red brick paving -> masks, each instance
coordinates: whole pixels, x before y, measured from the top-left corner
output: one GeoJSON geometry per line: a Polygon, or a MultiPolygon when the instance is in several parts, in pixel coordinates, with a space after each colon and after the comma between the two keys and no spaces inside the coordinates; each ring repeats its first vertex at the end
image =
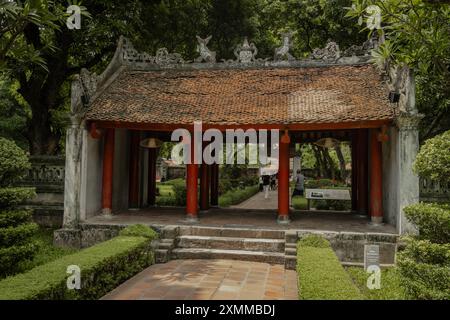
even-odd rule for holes
{"type": "Polygon", "coordinates": [[[285,270],[283,265],[272,265],[265,263],[230,260],[174,260],[167,263],[153,265],[124,283],[102,298],[108,300],[140,300],[144,299],[173,300],[260,300],[264,299],[277,300],[296,300],[298,297],[296,272],[292,270],[285,270]]]}

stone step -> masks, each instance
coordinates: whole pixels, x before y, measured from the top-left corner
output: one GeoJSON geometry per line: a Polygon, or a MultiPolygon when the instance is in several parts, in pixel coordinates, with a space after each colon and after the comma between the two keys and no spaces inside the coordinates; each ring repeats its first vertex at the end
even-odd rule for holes
{"type": "Polygon", "coordinates": [[[285,248],[291,248],[295,249],[297,248],[297,244],[295,243],[285,243],[285,248]]]}
{"type": "Polygon", "coordinates": [[[296,269],[297,261],[297,257],[295,256],[285,256],[285,269],[290,270],[294,270],[296,269]]]}
{"type": "Polygon", "coordinates": [[[158,263],[164,263],[168,262],[170,257],[169,256],[168,250],[162,249],[156,249],[155,252],[155,262],[158,263]]]}
{"type": "Polygon", "coordinates": [[[296,256],[297,252],[296,248],[285,248],[285,255],[288,256],[288,255],[291,256],[296,256]]]}
{"type": "Polygon", "coordinates": [[[179,236],[177,247],[182,248],[195,248],[214,249],[237,250],[255,251],[274,252],[284,252],[284,240],[280,239],[264,239],[248,238],[226,237],[196,236],[190,235],[179,236]]]}
{"type": "Polygon", "coordinates": [[[186,235],[201,236],[224,237],[246,238],[273,239],[285,239],[285,231],[281,230],[262,229],[240,228],[216,227],[205,227],[189,226],[180,227],[179,235],[183,236],[186,235]]]}
{"type": "Polygon", "coordinates": [[[172,252],[172,258],[175,259],[227,259],[260,262],[275,264],[284,264],[285,260],[284,253],[255,251],[239,250],[210,249],[200,248],[182,248],[180,249],[174,249],[172,252]]]}

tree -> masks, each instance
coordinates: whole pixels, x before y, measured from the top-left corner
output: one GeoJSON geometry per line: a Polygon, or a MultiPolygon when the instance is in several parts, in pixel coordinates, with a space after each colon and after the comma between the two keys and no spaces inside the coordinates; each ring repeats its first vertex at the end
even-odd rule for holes
{"type": "MultiPolygon", "coordinates": [[[[63,134],[63,124],[61,113],[65,114],[69,107],[70,79],[83,68],[102,69],[110,58],[116,46],[116,42],[120,34],[128,35],[133,34],[139,24],[140,2],[136,0],[131,2],[116,1],[100,2],[91,0],[83,2],[89,9],[91,20],[86,23],[88,15],[83,10],[85,18],[82,22],[81,30],[70,30],[65,26],[66,8],[61,2],[42,1],[25,1],[23,7],[29,7],[39,13],[41,20],[51,21],[51,28],[48,23],[43,25],[34,21],[24,23],[15,41],[23,50],[18,53],[11,49],[6,54],[5,63],[11,77],[19,82],[20,86],[18,91],[28,105],[31,111],[31,115],[27,120],[27,130],[26,134],[30,147],[30,154],[53,154],[58,152],[60,139],[63,134]],[[42,63],[29,63],[23,60],[31,52],[38,52],[42,63]]],[[[11,36],[12,31],[8,31],[7,37],[11,36]]]]}
{"type": "Polygon", "coordinates": [[[4,138],[0,138],[0,278],[18,271],[20,267],[20,262],[31,259],[37,247],[37,243],[32,238],[37,230],[37,225],[31,222],[31,211],[23,209],[17,209],[17,205],[34,196],[34,188],[29,188],[13,187],[13,183],[22,178],[26,170],[30,168],[30,164],[24,151],[15,145],[15,143],[4,138]]]}
{"type": "Polygon", "coordinates": [[[425,142],[421,147],[414,164],[414,169],[421,177],[428,178],[434,181],[440,181],[446,183],[450,183],[450,130],[442,134],[436,136],[425,141],[425,142]]]}
{"type": "Polygon", "coordinates": [[[407,65],[415,71],[417,88],[417,106],[420,112],[426,114],[421,127],[421,136],[422,140],[444,131],[450,127],[450,115],[448,111],[450,104],[450,6],[445,3],[434,1],[410,0],[353,0],[353,5],[347,15],[350,17],[359,18],[361,23],[364,17],[369,19],[366,9],[371,5],[376,5],[380,9],[382,30],[377,31],[384,34],[386,41],[376,50],[372,54],[376,63],[383,67],[390,64],[397,65],[407,65]]]}

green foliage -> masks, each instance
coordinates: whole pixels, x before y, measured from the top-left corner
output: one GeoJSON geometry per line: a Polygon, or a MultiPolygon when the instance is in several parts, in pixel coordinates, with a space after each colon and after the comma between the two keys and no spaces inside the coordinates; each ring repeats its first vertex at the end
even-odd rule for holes
{"type": "Polygon", "coordinates": [[[349,274],[354,282],[358,287],[361,292],[365,297],[365,299],[372,300],[402,300],[409,299],[402,284],[398,269],[394,267],[386,268],[381,269],[381,288],[376,290],[371,290],[367,288],[367,281],[370,274],[365,271],[364,268],[358,267],[349,267],[345,269],[349,274]]]}
{"type": "Polygon", "coordinates": [[[22,178],[26,174],[26,170],[30,169],[31,165],[24,151],[15,144],[14,142],[1,137],[0,138],[0,186],[9,186],[12,182],[22,178]]]}
{"type": "Polygon", "coordinates": [[[427,140],[425,142],[421,147],[414,164],[414,169],[421,177],[428,178],[432,180],[441,181],[445,183],[450,183],[450,130],[444,133],[427,140]]]}
{"type": "Polygon", "coordinates": [[[249,186],[251,187],[246,187],[243,189],[233,189],[228,191],[220,196],[219,197],[219,206],[224,207],[229,207],[227,206],[238,204],[246,200],[256,194],[259,190],[259,186],[249,186]]]}
{"type": "Polygon", "coordinates": [[[178,182],[173,184],[173,188],[175,199],[175,205],[178,206],[185,206],[186,204],[186,183],[183,179],[181,182],[178,182]]]}
{"type": "Polygon", "coordinates": [[[299,293],[300,299],[307,300],[360,300],[364,298],[340,263],[327,240],[323,239],[318,239],[321,237],[314,235],[310,235],[299,241],[297,251],[297,266],[299,293]]]}
{"type": "Polygon", "coordinates": [[[401,283],[405,288],[408,295],[416,299],[432,299],[430,300],[450,299],[450,245],[445,245],[433,244],[429,242],[421,240],[415,240],[410,242],[404,251],[398,254],[398,265],[401,276],[401,283]],[[425,253],[426,257],[417,257],[417,253],[425,253]],[[430,263],[422,262],[430,259],[430,263]],[[438,261],[442,263],[433,263],[438,261]]]}
{"type": "Polygon", "coordinates": [[[136,224],[127,227],[119,232],[119,235],[124,236],[129,236],[144,237],[153,240],[158,238],[158,233],[157,233],[151,228],[147,226],[140,224],[136,224]]]}
{"type": "Polygon", "coordinates": [[[309,235],[305,237],[298,241],[298,246],[301,247],[325,248],[331,248],[331,246],[328,240],[319,235],[309,235]]]}
{"type": "Polygon", "coordinates": [[[293,206],[295,210],[307,210],[307,199],[303,198],[305,197],[296,196],[292,198],[292,206],[293,206]]]}
{"type": "Polygon", "coordinates": [[[73,254],[67,255],[49,263],[36,267],[29,271],[0,281],[0,299],[18,300],[31,299],[98,299],[135,274],[154,263],[154,255],[148,238],[140,237],[120,236],[73,254]],[[67,277],[66,269],[71,265],[78,265],[81,270],[81,290],[68,290],[66,285],[67,277]]]}
{"type": "Polygon", "coordinates": [[[10,208],[11,206],[15,206],[30,198],[34,197],[36,194],[34,188],[22,187],[9,187],[7,188],[0,188],[0,209],[10,208]]]}
{"type": "MultiPolygon", "coordinates": [[[[357,19],[362,23],[369,17],[365,9],[370,5],[376,5],[381,9],[382,25],[386,40],[372,55],[376,63],[381,66],[388,64],[401,66],[406,65],[414,69],[416,78],[417,106],[420,112],[427,115],[421,123],[422,127],[421,133],[424,138],[430,137],[437,133],[447,130],[450,123],[450,115],[448,111],[450,104],[450,15],[450,6],[444,2],[416,0],[407,1],[397,0],[353,0],[351,9],[346,15],[357,19]]],[[[365,22],[361,29],[366,30],[365,22]]]]}
{"type": "Polygon", "coordinates": [[[417,203],[404,208],[404,212],[408,220],[412,222],[419,230],[419,237],[422,239],[428,239],[432,242],[439,243],[450,243],[450,209],[448,206],[432,203],[417,203]]]}
{"type": "Polygon", "coordinates": [[[419,234],[414,236],[407,237],[403,239],[406,243],[405,249],[397,255],[397,261],[401,277],[402,284],[405,288],[408,295],[416,299],[450,299],[450,205],[418,203],[407,207],[404,210],[407,219],[417,227],[419,234]]]}
{"type": "Polygon", "coordinates": [[[35,195],[34,188],[9,187],[15,182],[22,177],[26,170],[30,168],[30,164],[24,152],[12,141],[0,137],[0,278],[18,271],[20,262],[31,259],[37,248],[37,242],[32,239],[38,229],[37,225],[31,222],[31,212],[14,208],[19,204],[35,195]]]}

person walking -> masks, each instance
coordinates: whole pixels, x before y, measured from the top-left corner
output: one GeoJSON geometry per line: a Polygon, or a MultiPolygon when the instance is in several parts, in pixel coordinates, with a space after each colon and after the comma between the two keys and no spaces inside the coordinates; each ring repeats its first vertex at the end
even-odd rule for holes
{"type": "Polygon", "coordinates": [[[304,194],[304,184],[305,178],[303,174],[302,175],[301,170],[297,170],[297,172],[295,178],[295,187],[292,195],[292,199],[295,196],[303,196],[304,194]]]}
{"type": "Polygon", "coordinates": [[[263,181],[263,188],[265,193],[264,198],[267,199],[268,199],[269,195],[270,181],[270,177],[269,175],[265,175],[262,177],[263,181]]]}

